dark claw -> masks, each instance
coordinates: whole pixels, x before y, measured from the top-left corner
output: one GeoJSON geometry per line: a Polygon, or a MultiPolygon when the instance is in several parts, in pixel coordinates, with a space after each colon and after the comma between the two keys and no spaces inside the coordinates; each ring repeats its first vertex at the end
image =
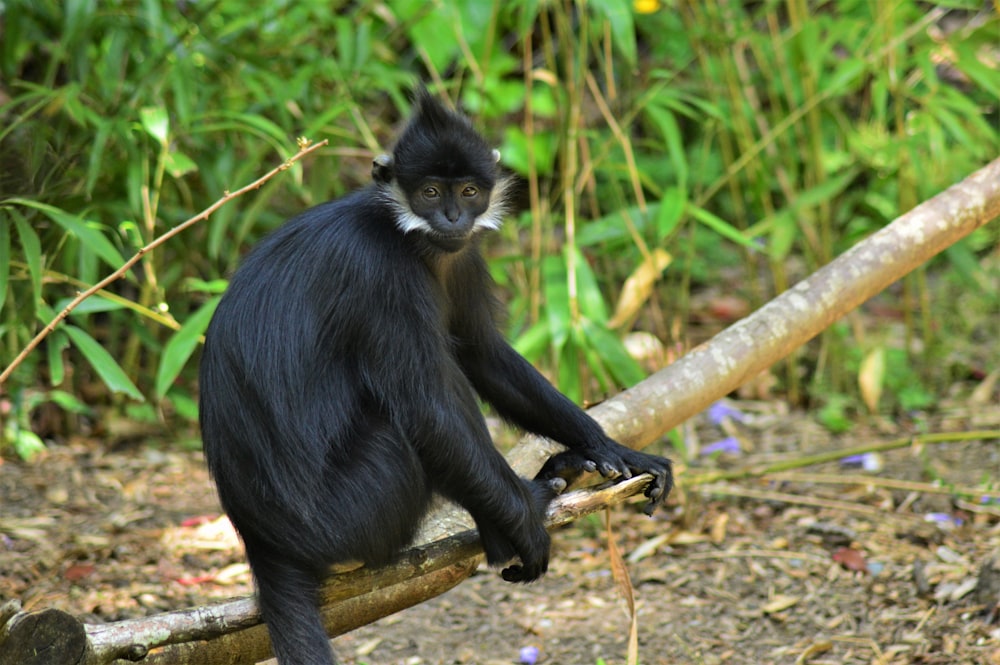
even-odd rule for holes
{"type": "Polygon", "coordinates": [[[600,472],[603,477],[614,479],[624,474],[609,462],[605,461],[600,464],[600,472]]]}

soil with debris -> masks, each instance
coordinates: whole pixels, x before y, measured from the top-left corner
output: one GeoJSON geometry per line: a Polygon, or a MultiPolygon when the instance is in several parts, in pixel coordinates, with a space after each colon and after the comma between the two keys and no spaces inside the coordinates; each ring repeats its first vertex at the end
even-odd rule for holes
{"type": "MultiPolygon", "coordinates": [[[[692,486],[684,479],[708,468],[741,468],[913,435],[917,429],[954,432],[1000,428],[1000,407],[949,407],[931,422],[879,423],[834,438],[806,417],[783,413],[772,403],[733,402],[740,410],[715,425],[706,420],[685,432],[690,444],[732,437],[740,449],[678,464],[678,486],[668,510],[650,520],[634,504],[613,510],[611,533],[626,560],[635,600],[639,660],[645,664],[1000,664],[1000,441],[979,439],[913,446],[856,460],[860,467],[835,462],[745,481],[692,486]]],[[[252,586],[238,543],[223,519],[200,453],[155,448],[147,440],[107,452],[108,442],[80,440],[54,447],[34,464],[0,459],[0,602],[19,598],[26,609],[59,608],[96,623],[141,616],[249,593],[252,586]]],[[[592,516],[554,534],[553,563],[545,579],[529,586],[508,585],[486,568],[447,594],[336,639],[335,647],[342,662],[375,665],[554,663],[588,665],[626,662],[631,623],[621,589],[613,579],[604,517],[592,516]]]]}

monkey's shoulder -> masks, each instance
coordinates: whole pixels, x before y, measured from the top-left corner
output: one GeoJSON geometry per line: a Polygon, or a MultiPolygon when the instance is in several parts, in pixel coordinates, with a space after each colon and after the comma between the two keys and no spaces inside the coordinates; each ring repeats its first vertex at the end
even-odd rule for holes
{"type": "Polygon", "coordinates": [[[369,263],[375,254],[384,257],[388,254],[406,253],[407,244],[403,233],[396,224],[397,210],[372,186],[348,194],[340,198],[319,204],[293,217],[255,248],[254,253],[277,254],[294,253],[311,258],[351,262],[355,260],[369,263]]]}
{"type": "Polygon", "coordinates": [[[244,259],[234,279],[260,282],[277,278],[292,280],[307,278],[315,272],[323,272],[328,280],[341,273],[348,274],[353,270],[370,270],[379,266],[403,267],[403,263],[414,260],[401,231],[395,226],[392,207],[378,198],[372,187],[315,206],[296,215],[256,244],[244,259]]]}

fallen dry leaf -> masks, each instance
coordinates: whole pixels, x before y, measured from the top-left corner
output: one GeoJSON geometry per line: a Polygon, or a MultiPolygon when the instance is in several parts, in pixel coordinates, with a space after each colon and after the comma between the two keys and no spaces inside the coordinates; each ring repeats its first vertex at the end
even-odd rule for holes
{"type": "Polygon", "coordinates": [[[839,549],[833,553],[832,559],[848,570],[864,572],[868,572],[867,564],[864,555],[857,550],[845,547],[839,549]]]}
{"type": "Polygon", "coordinates": [[[801,596],[777,595],[762,607],[762,611],[767,614],[776,613],[790,608],[799,603],[801,599],[801,596]]]}

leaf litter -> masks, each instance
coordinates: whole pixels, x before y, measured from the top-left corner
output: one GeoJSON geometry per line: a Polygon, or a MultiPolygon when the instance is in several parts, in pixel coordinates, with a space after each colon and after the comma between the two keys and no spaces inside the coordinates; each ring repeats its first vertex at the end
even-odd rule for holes
{"type": "MultiPolygon", "coordinates": [[[[997,440],[971,440],[882,451],[878,467],[833,462],[763,476],[690,485],[684,483],[706,470],[748,467],[906,434],[904,422],[896,432],[858,429],[834,438],[803,415],[748,413],[735,420],[730,413],[725,428],[703,416],[693,433],[702,440],[735,435],[750,445],[704,458],[678,474],[680,486],[670,510],[649,519],[637,505],[614,509],[610,529],[596,516],[556,531],[551,569],[543,581],[527,586],[508,585],[486,568],[447,594],[338,638],[335,644],[343,663],[391,664],[612,663],[640,662],[645,665],[787,663],[897,665],[1000,665],[1000,448],[997,440]]],[[[106,622],[192,606],[251,592],[251,582],[237,539],[223,518],[200,454],[131,446],[106,453],[107,442],[79,439],[51,449],[35,464],[3,460],[0,470],[0,601],[19,598],[27,609],[60,608],[91,622],[106,622]]],[[[1000,426],[1000,407],[978,404],[942,415],[930,431],[958,431],[1000,426]]]]}

